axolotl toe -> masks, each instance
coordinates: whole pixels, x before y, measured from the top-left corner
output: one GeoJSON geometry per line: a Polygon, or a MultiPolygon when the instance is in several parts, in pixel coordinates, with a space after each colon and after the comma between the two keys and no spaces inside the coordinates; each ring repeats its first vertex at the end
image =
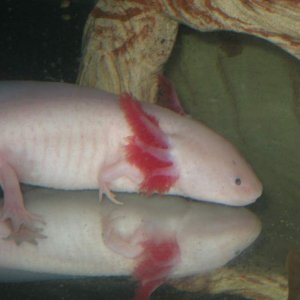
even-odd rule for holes
{"type": "Polygon", "coordinates": [[[249,165],[232,145],[222,137],[199,122],[155,105],[141,103],[135,100],[129,95],[118,96],[94,89],[65,83],[11,81],[0,83],[0,181],[4,194],[4,206],[1,220],[10,222],[13,232],[36,232],[35,222],[42,221],[40,216],[30,214],[25,208],[19,182],[34,185],[67,190],[99,189],[100,197],[105,193],[112,201],[119,202],[111,191],[115,191],[176,194],[199,200],[203,200],[231,205],[246,205],[254,201],[261,195],[262,185],[249,165]]]}

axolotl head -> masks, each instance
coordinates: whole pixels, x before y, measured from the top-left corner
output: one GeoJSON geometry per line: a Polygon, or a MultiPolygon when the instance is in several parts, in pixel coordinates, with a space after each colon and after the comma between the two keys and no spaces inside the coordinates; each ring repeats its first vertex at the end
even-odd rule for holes
{"type": "Polygon", "coordinates": [[[262,193],[262,186],[249,164],[243,158],[231,143],[201,123],[188,117],[181,116],[169,110],[153,105],[141,104],[129,95],[125,95],[120,98],[121,107],[134,135],[130,139],[126,147],[127,160],[145,174],[144,178],[140,185],[140,189],[150,195],[155,191],[186,196],[193,199],[239,206],[250,204],[256,200],[262,193]]]}
{"type": "Polygon", "coordinates": [[[169,139],[174,157],[179,173],[179,177],[173,188],[176,193],[198,200],[213,202],[230,205],[239,206],[247,205],[255,201],[262,193],[262,185],[251,167],[232,144],[222,137],[202,124],[191,120],[186,120],[188,124],[186,124],[176,133],[169,135],[169,139]]]}

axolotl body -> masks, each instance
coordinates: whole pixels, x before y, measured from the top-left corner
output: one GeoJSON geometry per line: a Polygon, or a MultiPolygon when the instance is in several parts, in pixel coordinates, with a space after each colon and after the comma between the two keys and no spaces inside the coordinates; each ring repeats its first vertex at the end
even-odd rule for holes
{"type": "Polygon", "coordinates": [[[154,105],[138,102],[129,95],[118,96],[94,89],[63,83],[9,81],[0,83],[0,181],[4,194],[4,203],[2,221],[10,221],[13,233],[20,233],[25,236],[29,232],[35,232],[34,222],[41,220],[39,216],[30,214],[24,206],[19,182],[35,185],[61,189],[100,189],[100,197],[104,193],[112,200],[117,202],[111,191],[140,192],[151,194],[155,192],[180,195],[194,199],[239,206],[251,203],[259,197],[262,191],[262,186],[252,169],[231,143],[201,123],[189,117],[181,116],[167,109],[154,105]]]}

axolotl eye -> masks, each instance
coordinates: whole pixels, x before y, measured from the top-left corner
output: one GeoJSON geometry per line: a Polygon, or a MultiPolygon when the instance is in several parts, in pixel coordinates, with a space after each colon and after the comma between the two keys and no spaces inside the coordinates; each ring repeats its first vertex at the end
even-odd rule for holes
{"type": "Polygon", "coordinates": [[[235,184],[237,185],[241,185],[242,181],[240,177],[236,177],[235,180],[235,184]]]}

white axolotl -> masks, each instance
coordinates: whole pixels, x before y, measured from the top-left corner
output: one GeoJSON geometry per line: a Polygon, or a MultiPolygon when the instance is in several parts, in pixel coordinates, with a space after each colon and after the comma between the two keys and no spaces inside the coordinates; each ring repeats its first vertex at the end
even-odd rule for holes
{"type": "Polygon", "coordinates": [[[60,189],[100,189],[100,198],[104,193],[113,201],[117,202],[110,190],[115,191],[176,194],[195,199],[239,206],[254,202],[262,194],[262,186],[252,169],[231,143],[199,122],[177,114],[167,109],[154,105],[138,102],[129,95],[118,96],[94,89],[64,83],[5,81],[0,83],[0,181],[4,194],[4,203],[2,221],[10,221],[14,238],[26,239],[39,234],[33,224],[37,221],[41,221],[40,217],[29,213],[25,208],[19,182],[28,184],[60,189]]]}

